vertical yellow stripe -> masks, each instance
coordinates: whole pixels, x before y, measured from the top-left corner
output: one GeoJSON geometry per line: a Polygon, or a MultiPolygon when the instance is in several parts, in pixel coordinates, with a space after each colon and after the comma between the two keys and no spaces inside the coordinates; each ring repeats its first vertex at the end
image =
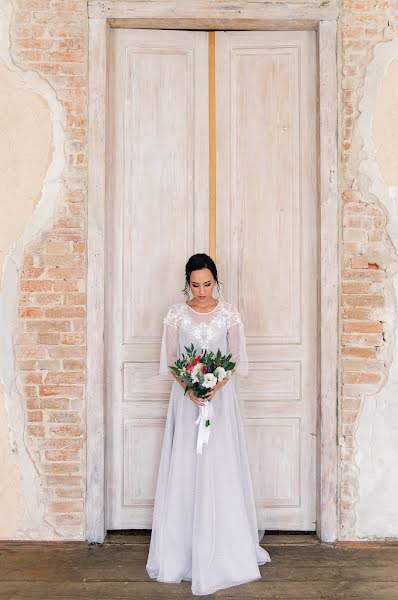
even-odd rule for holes
{"type": "Polygon", "coordinates": [[[209,58],[209,255],[216,261],[216,118],[215,61],[215,32],[210,30],[209,35],[208,60],[209,58]]]}

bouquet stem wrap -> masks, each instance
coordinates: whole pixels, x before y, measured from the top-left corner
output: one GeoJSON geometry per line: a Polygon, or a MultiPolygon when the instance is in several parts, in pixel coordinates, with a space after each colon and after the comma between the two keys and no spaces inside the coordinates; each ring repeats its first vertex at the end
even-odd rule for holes
{"type": "Polygon", "coordinates": [[[209,437],[210,433],[210,426],[206,426],[206,421],[211,420],[214,411],[213,407],[208,400],[205,405],[199,406],[199,415],[195,422],[193,422],[199,426],[198,432],[197,443],[197,454],[202,454],[202,448],[204,443],[208,444],[209,437]]]}

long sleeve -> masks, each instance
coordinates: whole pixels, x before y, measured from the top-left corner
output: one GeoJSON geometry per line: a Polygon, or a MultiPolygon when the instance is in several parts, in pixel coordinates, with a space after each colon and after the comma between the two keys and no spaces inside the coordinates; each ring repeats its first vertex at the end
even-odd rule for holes
{"type": "Polygon", "coordinates": [[[167,314],[163,320],[163,329],[160,354],[159,373],[161,375],[170,375],[170,368],[175,362],[177,358],[178,348],[178,316],[174,306],[173,306],[168,310],[167,314]]]}
{"type": "Polygon", "coordinates": [[[228,316],[228,322],[227,337],[229,353],[232,353],[231,360],[237,363],[235,368],[237,373],[242,376],[248,376],[248,362],[245,331],[244,325],[237,309],[232,304],[228,316]]]}

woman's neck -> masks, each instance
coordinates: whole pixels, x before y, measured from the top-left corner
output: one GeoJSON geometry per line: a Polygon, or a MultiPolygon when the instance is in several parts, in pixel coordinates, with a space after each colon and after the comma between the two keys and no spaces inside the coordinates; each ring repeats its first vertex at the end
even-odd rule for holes
{"type": "Polygon", "coordinates": [[[199,312],[210,312],[208,311],[214,308],[218,305],[219,301],[215,301],[214,297],[213,299],[212,297],[213,303],[205,305],[201,303],[195,302],[193,304],[192,300],[191,303],[187,301],[186,302],[187,305],[193,309],[199,312]]]}

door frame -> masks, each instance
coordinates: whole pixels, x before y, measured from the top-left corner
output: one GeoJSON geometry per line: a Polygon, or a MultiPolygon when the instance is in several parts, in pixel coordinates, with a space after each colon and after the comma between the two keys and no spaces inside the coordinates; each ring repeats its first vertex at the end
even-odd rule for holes
{"type": "Polygon", "coordinates": [[[317,455],[316,532],[322,542],[331,543],[336,541],[338,533],[338,439],[337,435],[339,315],[338,309],[339,265],[339,212],[337,170],[337,33],[338,3],[334,0],[327,4],[322,0],[309,4],[266,5],[262,2],[233,1],[218,6],[211,0],[167,2],[160,0],[136,3],[126,0],[88,0],[89,29],[88,166],[88,258],[87,285],[87,376],[86,395],[87,417],[86,539],[90,542],[103,542],[106,536],[105,425],[105,394],[106,390],[104,337],[105,327],[105,231],[107,108],[107,66],[109,54],[109,33],[111,28],[189,29],[206,30],[313,30],[317,31],[318,71],[318,135],[319,149],[318,172],[319,219],[318,274],[319,364],[317,455]]]}

